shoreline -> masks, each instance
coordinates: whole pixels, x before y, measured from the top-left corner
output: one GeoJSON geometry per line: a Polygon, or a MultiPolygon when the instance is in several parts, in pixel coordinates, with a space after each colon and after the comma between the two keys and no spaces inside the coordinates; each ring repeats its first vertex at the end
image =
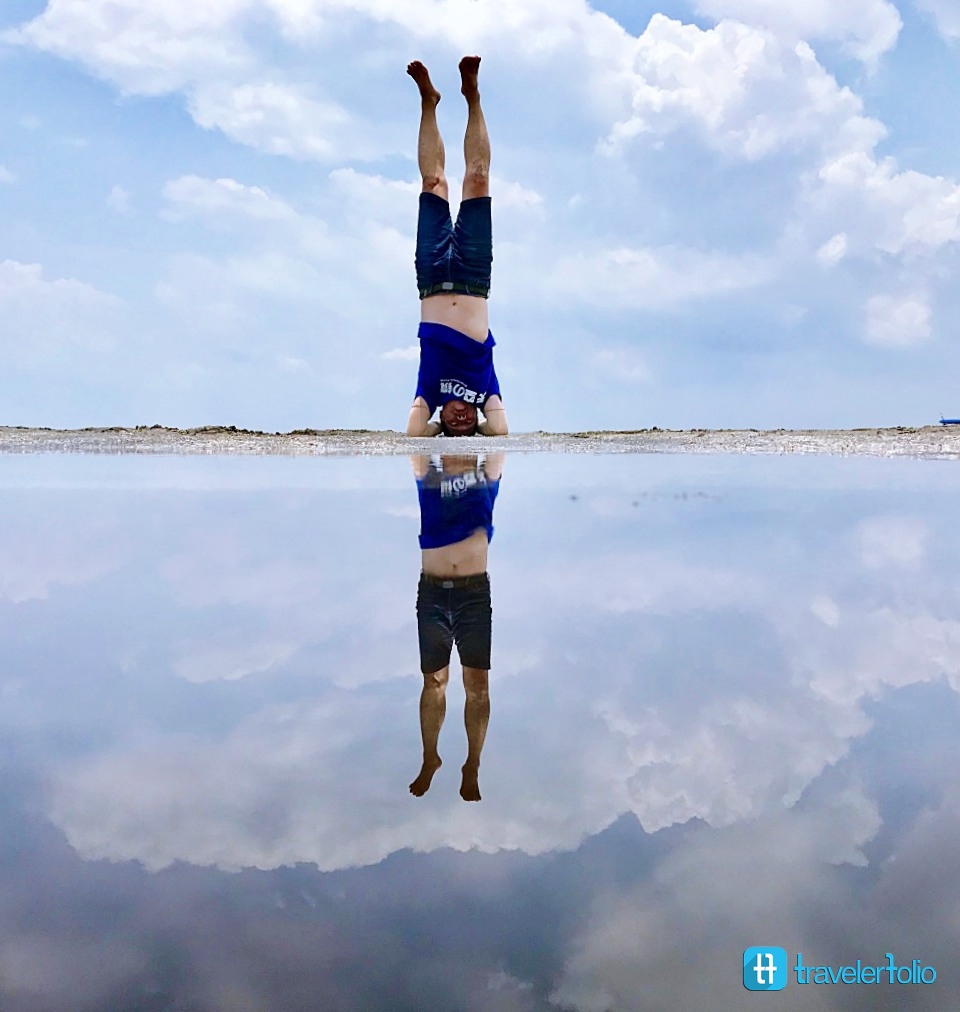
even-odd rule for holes
{"type": "Polygon", "coordinates": [[[656,428],[625,431],[594,431],[563,433],[531,432],[501,437],[408,437],[394,430],[300,429],[285,433],[270,433],[219,425],[182,429],[154,426],[61,429],[0,426],[0,454],[66,453],[83,454],[340,456],[383,456],[415,453],[508,451],[526,453],[582,453],[811,454],[960,459],[960,426],[941,426],[841,429],[777,430],[667,430],[656,428]]]}

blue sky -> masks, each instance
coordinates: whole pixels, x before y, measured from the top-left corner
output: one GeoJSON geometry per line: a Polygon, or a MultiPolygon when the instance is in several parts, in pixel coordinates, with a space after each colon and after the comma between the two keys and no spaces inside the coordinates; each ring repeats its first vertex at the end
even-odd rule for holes
{"type": "Polygon", "coordinates": [[[0,324],[0,423],[54,426],[217,423],[276,430],[304,427],[403,428],[415,381],[418,309],[412,267],[418,180],[414,158],[418,103],[404,66],[423,58],[445,96],[440,108],[451,179],[458,179],[464,114],[455,67],[463,52],[481,53],[483,98],[492,135],[496,241],[491,325],[498,342],[498,368],[513,430],[666,427],[818,427],[928,423],[959,411],[956,264],[960,227],[960,146],[951,112],[960,82],[960,15],[949,0],[788,3],[781,0],[676,0],[663,4],[566,0],[153,0],[11,0],[0,13],[0,324]]]}

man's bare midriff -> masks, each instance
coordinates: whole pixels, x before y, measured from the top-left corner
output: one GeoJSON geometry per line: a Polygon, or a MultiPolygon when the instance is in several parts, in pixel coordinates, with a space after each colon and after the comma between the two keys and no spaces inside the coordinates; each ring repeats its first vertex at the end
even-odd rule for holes
{"type": "Polygon", "coordinates": [[[489,329],[488,305],[487,299],[477,296],[458,294],[437,294],[421,300],[421,321],[442,324],[458,331],[480,342],[486,341],[489,329]]]}
{"type": "Polygon", "coordinates": [[[424,572],[435,577],[448,578],[473,575],[485,573],[487,569],[488,541],[486,529],[480,528],[467,538],[459,542],[438,548],[422,549],[422,568],[424,572]]]}

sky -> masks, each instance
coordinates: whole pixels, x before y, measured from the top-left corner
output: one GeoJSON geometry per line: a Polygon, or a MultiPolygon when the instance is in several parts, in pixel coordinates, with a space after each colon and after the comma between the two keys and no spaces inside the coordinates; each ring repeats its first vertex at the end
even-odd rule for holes
{"type": "Polygon", "coordinates": [[[465,52],[482,55],[481,90],[493,146],[494,272],[490,308],[498,374],[513,431],[715,427],[843,427],[928,424],[960,412],[957,265],[960,230],[960,144],[953,111],[960,83],[960,14],[952,0],[810,0],[667,0],[663,3],[557,0],[4,0],[0,19],[0,425],[223,425],[277,431],[305,428],[403,429],[416,380],[418,307],[412,260],[419,186],[415,148],[419,103],[405,64],[421,58],[444,96],[439,109],[455,203],[459,187],[464,110],[456,67],[465,52]]]}

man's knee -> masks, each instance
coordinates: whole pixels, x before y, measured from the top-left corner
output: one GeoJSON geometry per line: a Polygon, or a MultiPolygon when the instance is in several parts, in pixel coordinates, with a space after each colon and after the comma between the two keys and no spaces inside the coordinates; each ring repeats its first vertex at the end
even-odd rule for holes
{"type": "Polygon", "coordinates": [[[486,171],[480,170],[471,170],[465,174],[463,182],[463,199],[469,199],[475,197],[489,196],[489,175],[486,171]]]}
{"type": "Polygon", "coordinates": [[[445,176],[441,174],[437,175],[424,176],[422,179],[422,192],[433,193],[445,198],[447,191],[447,181],[445,176]]]}
{"type": "Polygon", "coordinates": [[[463,671],[464,688],[467,695],[473,698],[478,697],[483,698],[488,692],[488,670],[481,669],[464,666],[463,671]]]}
{"type": "Polygon", "coordinates": [[[442,689],[446,687],[449,679],[449,665],[434,672],[423,672],[424,685],[429,688],[442,689]]]}

